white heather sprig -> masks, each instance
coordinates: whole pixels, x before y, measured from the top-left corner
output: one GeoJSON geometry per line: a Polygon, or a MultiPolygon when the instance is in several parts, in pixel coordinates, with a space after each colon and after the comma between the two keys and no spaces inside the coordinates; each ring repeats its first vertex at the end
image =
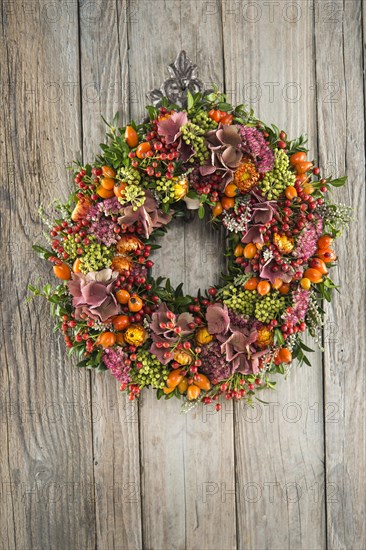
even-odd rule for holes
{"type": "Polygon", "coordinates": [[[321,351],[324,351],[322,344],[322,335],[321,328],[324,324],[323,316],[319,308],[319,305],[315,293],[311,292],[309,297],[309,301],[308,308],[306,316],[306,322],[309,328],[309,332],[314,339],[318,346],[321,351]]]}
{"type": "Polygon", "coordinates": [[[286,341],[286,347],[291,351],[293,351],[294,348],[296,343],[297,335],[298,334],[291,334],[287,336],[286,341]]]}
{"type": "Polygon", "coordinates": [[[319,206],[318,209],[322,218],[323,218],[324,224],[327,230],[340,236],[344,230],[353,219],[353,208],[344,204],[336,204],[326,203],[319,206]]]}
{"type": "Polygon", "coordinates": [[[265,250],[264,248],[262,255],[265,261],[266,262],[271,259],[273,258],[273,253],[270,249],[266,248],[265,250]]]}
{"type": "Polygon", "coordinates": [[[247,201],[247,199],[239,197],[236,204],[235,213],[231,212],[225,211],[222,221],[223,225],[231,232],[239,233],[240,232],[246,232],[248,224],[251,218],[252,214],[250,206],[247,201]],[[238,213],[237,207],[241,205],[245,205],[245,211],[238,213]]]}

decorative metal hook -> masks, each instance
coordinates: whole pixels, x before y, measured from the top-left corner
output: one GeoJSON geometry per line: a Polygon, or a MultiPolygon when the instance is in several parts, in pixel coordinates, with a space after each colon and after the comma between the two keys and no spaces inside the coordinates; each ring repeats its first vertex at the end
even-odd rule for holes
{"type": "Polygon", "coordinates": [[[188,89],[192,94],[204,91],[204,85],[202,81],[197,78],[199,73],[197,65],[190,60],[183,49],[178,55],[174,63],[169,64],[167,68],[171,77],[164,81],[160,88],[150,91],[147,95],[150,102],[157,107],[161,105],[161,101],[164,96],[167,97],[170,103],[176,104],[184,108],[187,103],[187,95],[188,89]]]}

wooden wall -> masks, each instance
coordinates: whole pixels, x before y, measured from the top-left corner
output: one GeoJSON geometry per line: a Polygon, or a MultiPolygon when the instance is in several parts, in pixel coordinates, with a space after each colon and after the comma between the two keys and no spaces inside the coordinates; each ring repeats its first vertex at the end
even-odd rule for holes
{"type": "MultiPolygon", "coordinates": [[[[365,550],[365,194],[364,30],[366,9],[360,0],[279,0],[272,2],[236,0],[15,0],[1,2],[0,190],[2,201],[1,232],[1,295],[2,317],[0,379],[1,414],[0,421],[0,549],[156,550],[303,549],[365,550]],[[210,407],[183,416],[176,401],[158,402],[147,392],[138,406],[125,398],[112,377],[73,369],[60,337],[54,335],[46,303],[26,303],[27,285],[49,277],[49,268],[32,255],[31,244],[41,237],[43,229],[37,216],[38,204],[67,196],[70,177],[65,165],[76,157],[91,161],[105,132],[100,114],[110,120],[118,109],[123,123],[142,114],[146,92],[159,85],[167,75],[166,66],[182,48],[200,68],[203,81],[221,83],[234,103],[250,103],[264,120],[274,122],[294,136],[307,129],[312,154],[333,175],[349,174],[349,186],[336,192],[337,200],[355,207],[355,221],[337,245],[339,261],[335,276],[343,291],[328,309],[324,337],[325,353],[314,353],[313,368],[295,368],[287,381],[279,381],[277,390],[265,396],[270,405],[259,404],[253,410],[227,402],[219,415],[210,407]]],[[[223,239],[206,224],[195,222],[188,226],[176,224],[165,238],[164,253],[157,254],[156,270],[192,292],[216,281],[224,260],[218,254],[223,239]]]]}

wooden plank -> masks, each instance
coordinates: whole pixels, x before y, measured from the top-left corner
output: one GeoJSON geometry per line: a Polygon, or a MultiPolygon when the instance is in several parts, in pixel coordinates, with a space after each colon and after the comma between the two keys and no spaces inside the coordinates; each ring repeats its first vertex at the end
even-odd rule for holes
{"type": "Polygon", "coordinates": [[[80,109],[77,83],[79,63],[77,51],[78,31],[76,4],[68,4],[68,12],[60,6],[54,11],[46,1],[28,3],[4,2],[2,8],[1,84],[3,107],[1,111],[1,188],[3,213],[1,228],[1,288],[2,294],[1,387],[2,403],[0,461],[3,469],[1,475],[1,521],[2,548],[95,548],[94,484],[92,461],[91,420],[89,399],[90,389],[88,373],[73,369],[65,355],[65,347],[60,337],[53,336],[48,304],[39,301],[29,304],[25,303],[28,283],[37,283],[38,273],[47,281],[50,269],[32,254],[31,244],[41,238],[42,228],[36,211],[42,202],[46,207],[55,197],[66,198],[69,174],[65,167],[66,159],[72,159],[80,147],[80,109]]]}
{"type": "MultiPolygon", "coordinates": [[[[120,393],[118,382],[107,373],[99,376],[92,373],[92,404],[93,426],[94,464],[95,483],[99,492],[96,501],[97,543],[99,548],[141,548],[141,508],[138,406],[128,400],[126,395],[120,393]]],[[[127,123],[129,116],[129,89],[127,47],[127,21],[130,15],[126,2],[91,3],[83,0],[80,4],[81,88],[83,92],[82,97],[83,132],[83,153],[85,161],[92,161],[99,149],[100,142],[104,141],[106,128],[101,116],[110,122],[116,112],[120,111],[120,124],[127,123]]]]}
{"type": "Polygon", "coordinates": [[[335,201],[354,206],[354,220],[348,230],[335,246],[339,260],[334,279],[341,287],[341,295],[336,295],[331,307],[327,307],[328,323],[325,333],[325,405],[332,413],[331,419],[326,425],[327,528],[329,548],[361,550],[366,547],[365,518],[366,514],[365,491],[366,458],[365,441],[365,348],[364,344],[365,324],[365,271],[364,267],[365,249],[365,142],[363,71],[364,64],[363,53],[362,7],[360,2],[342,2],[336,1],[315,21],[319,123],[319,147],[322,164],[328,165],[334,175],[348,174],[349,185],[334,192],[335,201]]]}
{"type": "MultiPolygon", "coordinates": [[[[323,548],[325,544],[324,497],[322,386],[322,370],[321,353],[312,354],[313,368],[294,368],[288,380],[278,380],[276,393],[267,392],[261,396],[269,405],[257,404],[253,411],[237,404],[235,408],[236,492],[239,548],[269,548],[273,549],[294,548],[323,548]]],[[[316,136],[316,115],[314,107],[314,93],[315,85],[313,61],[314,57],[312,26],[313,22],[312,2],[295,3],[279,2],[265,5],[223,2],[223,21],[225,52],[225,77],[229,99],[237,103],[249,103],[260,117],[285,129],[291,137],[307,130],[312,153],[315,154],[316,136]]]]}
{"type": "MultiPolygon", "coordinates": [[[[143,397],[140,419],[141,439],[141,459],[143,471],[143,495],[144,547],[149,549],[162,548],[235,548],[235,503],[233,497],[219,504],[217,498],[209,498],[211,489],[222,484],[234,488],[234,462],[232,432],[232,418],[224,425],[219,414],[202,416],[202,411],[185,416],[179,414],[179,403],[171,401],[156,402],[153,393],[146,393],[143,397]]],[[[132,109],[133,117],[141,117],[141,106],[146,103],[145,92],[157,86],[167,77],[166,67],[181,49],[186,49],[188,56],[199,65],[203,80],[208,83],[212,81],[221,82],[223,78],[221,31],[219,13],[216,8],[210,17],[203,17],[207,3],[200,1],[179,2],[159,0],[155,2],[138,2],[135,22],[129,22],[129,44],[130,76],[137,92],[137,102],[132,109]],[[147,37],[158,29],[162,34],[162,40],[154,41],[154,48],[141,48],[141,37],[147,37]]],[[[199,286],[204,287],[213,283],[222,267],[222,260],[216,252],[221,243],[219,235],[213,236],[203,223],[194,222],[184,226],[176,222],[162,242],[163,248],[155,257],[156,263],[155,274],[169,275],[174,285],[184,280],[186,291],[196,292],[199,286]]]]}

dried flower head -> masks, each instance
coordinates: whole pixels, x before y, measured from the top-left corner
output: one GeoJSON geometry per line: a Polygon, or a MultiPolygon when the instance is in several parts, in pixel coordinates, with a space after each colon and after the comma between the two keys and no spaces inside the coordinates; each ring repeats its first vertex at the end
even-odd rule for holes
{"type": "Polygon", "coordinates": [[[178,350],[174,353],[173,357],[176,362],[183,366],[186,366],[192,363],[193,359],[193,358],[192,354],[187,351],[183,350],[178,350]]]}
{"type": "Polygon", "coordinates": [[[263,326],[257,329],[257,339],[256,343],[259,348],[262,349],[266,348],[272,345],[273,343],[273,331],[269,328],[267,326],[263,326]]]}
{"type": "Polygon", "coordinates": [[[132,269],[133,263],[130,257],[126,255],[117,255],[112,258],[112,261],[111,266],[113,270],[118,272],[118,273],[122,274],[126,271],[130,271],[132,269]]]}
{"type": "Polygon", "coordinates": [[[243,162],[234,173],[234,182],[239,189],[243,193],[247,193],[256,186],[259,178],[259,174],[256,169],[254,164],[250,162],[243,162]]]}
{"type": "Polygon", "coordinates": [[[117,250],[118,254],[124,254],[130,252],[136,251],[137,249],[141,249],[143,248],[143,244],[140,239],[133,235],[128,235],[124,234],[126,235],[122,235],[120,240],[118,241],[117,246],[117,250]]]}
{"type": "Polygon", "coordinates": [[[274,243],[282,254],[290,254],[294,248],[294,239],[286,236],[287,235],[275,233],[273,236],[273,241],[274,243]]]}
{"type": "Polygon", "coordinates": [[[125,342],[131,345],[138,346],[142,345],[144,343],[146,336],[146,332],[144,328],[140,325],[138,324],[131,324],[126,330],[124,334],[124,338],[125,342]]]}

